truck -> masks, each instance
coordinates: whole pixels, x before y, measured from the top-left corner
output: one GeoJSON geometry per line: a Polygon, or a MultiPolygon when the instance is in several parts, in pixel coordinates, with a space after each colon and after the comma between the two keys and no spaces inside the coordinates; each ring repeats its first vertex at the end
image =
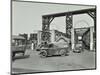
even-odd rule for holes
{"type": "Polygon", "coordinates": [[[23,57],[24,56],[26,49],[25,38],[20,36],[12,36],[11,49],[12,58],[13,58],[17,55],[16,54],[22,53],[23,57]]]}

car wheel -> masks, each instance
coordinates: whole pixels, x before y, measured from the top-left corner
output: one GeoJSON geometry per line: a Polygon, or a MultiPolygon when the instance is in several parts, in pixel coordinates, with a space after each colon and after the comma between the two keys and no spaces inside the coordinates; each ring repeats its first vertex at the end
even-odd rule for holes
{"type": "Polygon", "coordinates": [[[60,52],[61,57],[62,56],[66,56],[66,50],[65,49],[61,49],[60,52]]]}
{"type": "Polygon", "coordinates": [[[42,50],[39,55],[41,55],[39,56],[43,58],[47,56],[47,51],[43,50],[42,50]]]}

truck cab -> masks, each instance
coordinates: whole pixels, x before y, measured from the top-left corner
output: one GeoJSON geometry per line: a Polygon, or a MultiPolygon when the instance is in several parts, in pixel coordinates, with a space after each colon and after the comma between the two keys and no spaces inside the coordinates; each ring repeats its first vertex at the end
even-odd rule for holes
{"type": "Polygon", "coordinates": [[[16,55],[17,54],[22,53],[22,55],[24,55],[26,50],[25,38],[20,36],[12,36],[11,47],[12,57],[15,57],[16,55]]]}

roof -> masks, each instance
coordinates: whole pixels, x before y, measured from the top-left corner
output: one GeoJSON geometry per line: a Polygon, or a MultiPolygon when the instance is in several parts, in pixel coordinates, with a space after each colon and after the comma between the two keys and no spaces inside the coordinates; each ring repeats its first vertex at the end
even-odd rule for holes
{"type": "Polygon", "coordinates": [[[84,29],[80,28],[82,29],[78,29],[74,30],[77,32],[75,33],[81,36],[86,32],[90,30],[87,28],[88,29],[84,29]]]}
{"type": "Polygon", "coordinates": [[[25,38],[21,36],[16,35],[12,35],[12,39],[21,39],[19,40],[23,39],[24,41],[25,38]]]}
{"type": "Polygon", "coordinates": [[[55,41],[57,42],[61,40],[62,39],[66,42],[68,42],[69,44],[70,41],[71,40],[63,36],[62,36],[60,37],[55,41]]]}

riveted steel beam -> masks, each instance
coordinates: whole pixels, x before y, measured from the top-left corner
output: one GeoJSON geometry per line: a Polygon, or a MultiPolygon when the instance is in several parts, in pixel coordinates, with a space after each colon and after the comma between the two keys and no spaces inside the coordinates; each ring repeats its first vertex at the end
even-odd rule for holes
{"type": "Polygon", "coordinates": [[[68,38],[71,38],[71,34],[72,22],[72,16],[74,16],[70,13],[71,14],[66,14],[66,34],[68,38]]]}
{"type": "Polygon", "coordinates": [[[90,8],[92,9],[84,9],[72,11],[67,12],[57,13],[45,15],[42,16],[45,17],[55,17],[66,16],[66,14],[68,14],[72,13],[72,15],[82,14],[87,13],[89,12],[87,11],[93,12],[97,9],[93,8],[90,8]]]}

